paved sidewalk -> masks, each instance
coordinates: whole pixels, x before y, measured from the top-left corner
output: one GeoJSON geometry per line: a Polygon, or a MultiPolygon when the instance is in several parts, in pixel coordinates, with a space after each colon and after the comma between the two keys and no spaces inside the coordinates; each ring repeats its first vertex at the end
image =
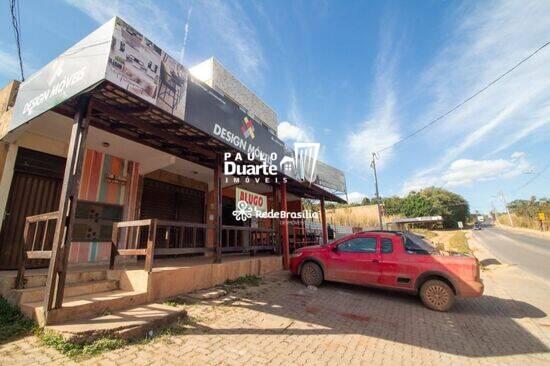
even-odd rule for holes
{"type": "MultiPolygon", "coordinates": [[[[261,286],[241,290],[233,301],[225,302],[210,300],[186,307],[192,318],[184,334],[168,336],[147,344],[130,346],[84,361],[85,364],[117,365],[174,364],[199,365],[330,365],[340,364],[363,365],[550,365],[550,344],[542,329],[549,326],[547,312],[539,302],[545,299],[528,299],[534,303],[511,297],[509,290],[502,288],[498,271],[483,272],[487,295],[480,298],[457,301],[456,307],[449,313],[439,313],[425,309],[415,296],[337,284],[327,284],[312,292],[285,272],[268,275],[261,286]]],[[[33,336],[0,346],[0,365],[29,364],[75,364],[52,349],[41,346],[33,336]]]]}
{"type": "Polygon", "coordinates": [[[534,306],[547,315],[543,317],[522,319],[521,321],[524,326],[545,340],[548,346],[550,343],[550,282],[544,280],[525,271],[514,265],[499,262],[487,247],[484,246],[482,242],[476,239],[475,235],[470,235],[469,241],[469,245],[480,262],[484,265],[483,278],[496,284],[498,283],[504,295],[509,298],[522,301],[534,306]]]}

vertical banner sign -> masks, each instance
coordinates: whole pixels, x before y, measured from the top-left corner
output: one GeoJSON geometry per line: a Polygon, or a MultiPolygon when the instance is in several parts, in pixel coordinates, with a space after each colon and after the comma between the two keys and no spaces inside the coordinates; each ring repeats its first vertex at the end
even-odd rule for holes
{"type": "Polygon", "coordinates": [[[246,202],[248,208],[249,206],[254,211],[267,212],[267,196],[248,191],[240,188],[236,187],[236,207],[239,207],[238,204],[241,200],[242,201],[246,202]]]}

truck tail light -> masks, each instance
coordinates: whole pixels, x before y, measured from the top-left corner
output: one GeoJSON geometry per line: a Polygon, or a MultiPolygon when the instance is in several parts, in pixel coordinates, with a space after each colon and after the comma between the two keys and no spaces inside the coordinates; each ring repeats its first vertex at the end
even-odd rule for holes
{"type": "Polygon", "coordinates": [[[476,259],[473,270],[473,276],[475,280],[479,280],[480,278],[480,265],[478,260],[476,259]]]}

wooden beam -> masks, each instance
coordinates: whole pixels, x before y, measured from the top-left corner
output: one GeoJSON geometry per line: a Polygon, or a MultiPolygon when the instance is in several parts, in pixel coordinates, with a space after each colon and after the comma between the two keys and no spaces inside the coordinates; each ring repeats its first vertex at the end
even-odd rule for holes
{"type": "MultiPolygon", "coordinates": [[[[282,246],[283,258],[283,268],[288,270],[290,264],[289,241],[288,224],[288,220],[285,215],[285,217],[280,219],[281,223],[282,246]]],[[[281,211],[287,212],[287,200],[286,183],[282,180],[280,184],[281,207],[281,211]]]]}
{"type": "Polygon", "coordinates": [[[52,255],[52,251],[27,251],[26,253],[26,257],[29,259],[51,259],[52,255]]]}
{"type": "Polygon", "coordinates": [[[169,142],[183,147],[189,150],[202,155],[208,158],[213,158],[215,154],[211,151],[195,145],[190,145],[189,143],[173,133],[155,127],[151,124],[129,116],[123,113],[117,108],[100,101],[94,100],[94,109],[99,110],[108,115],[111,115],[117,119],[118,119],[161,138],[169,142]]]}
{"type": "Polygon", "coordinates": [[[321,219],[322,229],[323,244],[326,245],[328,242],[328,231],[326,219],[325,205],[325,201],[324,197],[321,197],[320,202],[321,219]]]}
{"type": "Polygon", "coordinates": [[[221,154],[216,154],[216,165],[214,171],[214,190],[216,223],[215,236],[215,263],[221,263],[222,243],[222,184],[221,180],[222,170],[222,158],[221,154]]]}
{"type": "MultiPolygon", "coordinates": [[[[278,220],[276,219],[272,219],[272,227],[274,231],[274,238],[276,247],[279,254],[282,254],[280,230],[280,226],[278,220]]],[[[273,207],[272,207],[275,212],[280,212],[279,197],[277,186],[278,185],[273,185],[272,188],[272,197],[273,207]]]]}
{"type": "Polygon", "coordinates": [[[48,324],[48,315],[51,310],[62,307],[68,258],[72,236],[72,228],[76,209],[77,197],[86,145],[89,122],[87,116],[91,110],[90,96],[84,95],[79,97],[73,123],[69,145],[65,170],[58,211],[59,217],[56,223],[51,258],[48,270],[43,308],[45,323],[48,324]]]}

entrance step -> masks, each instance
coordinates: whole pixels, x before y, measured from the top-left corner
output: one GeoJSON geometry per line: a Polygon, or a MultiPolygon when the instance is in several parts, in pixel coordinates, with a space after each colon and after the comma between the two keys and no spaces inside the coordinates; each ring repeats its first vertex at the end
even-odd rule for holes
{"type": "MultiPolygon", "coordinates": [[[[146,303],[148,296],[146,291],[132,291],[116,290],[103,292],[86,294],[77,296],[67,296],[64,298],[62,308],[52,310],[49,315],[50,324],[59,324],[71,320],[88,318],[93,316],[106,315],[114,311],[127,308],[141,304],[146,303]]],[[[26,315],[37,320],[40,326],[44,325],[43,310],[43,301],[22,303],[21,308],[22,312],[26,315]]]]}
{"type": "MultiPolygon", "coordinates": [[[[107,270],[86,270],[84,269],[80,271],[71,271],[67,273],[66,279],[66,283],[75,283],[84,282],[105,280],[107,277],[107,270]]],[[[38,273],[32,273],[32,271],[27,271],[25,274],[25,288],[36,287],[41,287],[46,285],[47,275],[46,271],[42,271],[38,273]]]]}
{"type": "MultiPolygon", "coordinates": [[[[66,297],[72,297],[87,294],[111,291],[118,289],[118,281],[114,280],[93,280],[95,281],[81,282],[77,282],[67,283],[64,291],[66,297]]],[[[14,304],[18,304],[44,301],[45,286],[39,287],[30,287],[22,289],[15,289],[10,292],[10,301],[14,304]]]]}
{"type": "Polygon", "coordinates": [[[187,316],[185,310],[181,307],[175,307],[157,303],[150,303],[115,312],[111,314],[66,322],[64,324],[48,326],[46,328],[61,334],[67,341],[74,343],[90,342],[98,338],[107,336],[125,339],[132,339],[144,336],[148,334],[154,334],[154,330],[168,325],[187,316]]]}

